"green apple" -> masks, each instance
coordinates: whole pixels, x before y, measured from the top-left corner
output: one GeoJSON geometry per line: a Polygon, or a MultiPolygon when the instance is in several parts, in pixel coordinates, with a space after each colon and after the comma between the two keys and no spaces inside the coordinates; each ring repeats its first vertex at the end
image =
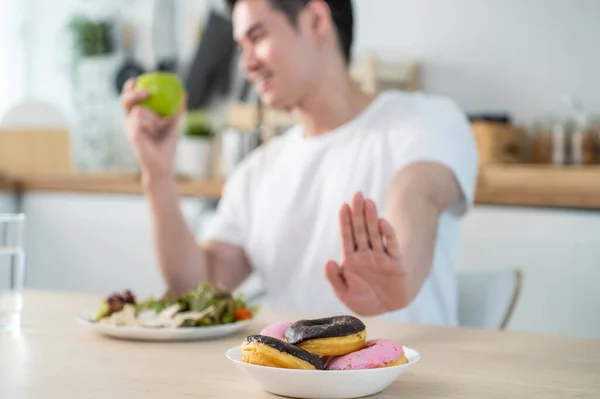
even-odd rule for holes
{"type": "Polygon", "coordinates": [[[176,74],[165,72],[144,73],[136,78],[136,90],[145,90],[148,94],[147,98],[139,103],[153,111],[161,117],[170,118],[176,115],[181,108],[184,97],[184,88],[180,79],[176,74]]]}

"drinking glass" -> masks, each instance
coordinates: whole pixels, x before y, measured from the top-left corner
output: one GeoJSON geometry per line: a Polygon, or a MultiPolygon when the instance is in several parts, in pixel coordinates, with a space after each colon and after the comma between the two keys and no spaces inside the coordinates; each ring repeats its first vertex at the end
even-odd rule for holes
{"type": "Polygon", "coordinates": [[[26,218],[23,214],[0,214],[0,331],[19,329],[21,322],[21,315],[23,304],[23,294],[25,275],[25,264],[24,233],[26,218]]]}

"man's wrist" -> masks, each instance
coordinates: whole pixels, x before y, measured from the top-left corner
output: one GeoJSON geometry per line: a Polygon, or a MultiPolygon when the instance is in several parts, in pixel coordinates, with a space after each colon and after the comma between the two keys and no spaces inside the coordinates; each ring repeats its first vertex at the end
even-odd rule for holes
{"type": "Polygon", "coordinates": [[[147,194],[151,194],[157,191],[162,191],[171,187],[175,184],[175,178],[174,173],[170,172],[168,173],[163,173],[159,174],[155,173],[152,174],[148,173],[142,173],[141,181],[143,189],[147,194]]]}

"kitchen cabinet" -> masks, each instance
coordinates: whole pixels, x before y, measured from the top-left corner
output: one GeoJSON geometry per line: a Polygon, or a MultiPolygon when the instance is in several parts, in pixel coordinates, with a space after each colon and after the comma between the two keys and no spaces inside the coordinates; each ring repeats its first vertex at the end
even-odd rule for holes
{"type": "Polygon", "coordinates": [[[6,192],[0,191],[0,214],[3,213],[12,213],[16,211],[16,202],[15,198],[13,194],[7,191],[6,192]]]}
{"type": "MultiPolygon", "coordinates": [[[[27,232],[27,287],[39,289],[76,291],[104,294],[116,290],[131,289],[140,295],[159,295],[164,289],[153,249],[150,211],[145,197],[137,195],[117,195],[33,192],[25,195],[23,199],[23,209],[29,220],[27,232]]],[[[190,198],[182,200],[182,208],[191,228],[201,234],[199,223],[207,204],[199,200],[190,198]]]]}
{"type": "Polygon", "coordinates": [[[600,338],[600,292],[595,285],[600,279],[598,263],[600,256],[600,211],[590,211],[520,207],[477,206],[466,218],[463,225],[459,261],[459,270],[491,270],[507,268],[520,268],[524,274],[522,291],[509,329],[537,333],[565,334],[575,336],[600,338]]]}
{"type": "MultiPolygon", "coordinates": [[[[139,296],[161,295],[165,290],[153,247],[150,209],[144,196],[130,195],[83,193],[30,192],[23,197],[23,208],[29,219],[27,234],[27,286],[36,289],[83,292],[104,294],[119,290],[130,289],[139,296]]],[[[181,206],[189,226],[199,238],[204,228],[214,214],[214,203],[190,197],[184,197],[181,201],[181,206]]],[[[259,280],[254,275],[239,288],[248,295],[260,289],[259,280]]]]}

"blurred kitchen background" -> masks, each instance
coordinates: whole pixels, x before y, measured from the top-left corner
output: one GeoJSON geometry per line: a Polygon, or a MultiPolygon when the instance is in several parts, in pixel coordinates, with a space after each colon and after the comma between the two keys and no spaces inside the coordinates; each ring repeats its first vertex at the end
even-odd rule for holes
{"type": "MultiPolygon", "coordinates": [[[[126,78],[146,71],[167,70],[178,72],[190,93],[190,119],[183,129],[177,160],[183,209],[198,237],[210,219],[226,176],[250,151],[280,133],[294,121],[290,116],[262,107],[237,68],[230,24],[222,0],[0,0],[0,212],[26,212],[27,286],[31,288],[91,292],[101,294],[128,288],[140,295],[159,294],[164,290],[153,253],[148,205],[141,192],[137,167],[125,139],[117,93],[126,78]]],[[[377,91],[392,88],[446,95],[454,98],[470,117],[480,151],[481,166],[475,207],[465,220],[459,262],[461,277],[461,316],[462,324],[519,331],[600,338],[600,292],[595,286],[600,280],[600,28],[600,1],[590,0],[355,0],[357,23],[353,75],[366,90],[377,91]]],[[[253,278],[242,287],[250,294],[260,288],[253,278]]]]}

